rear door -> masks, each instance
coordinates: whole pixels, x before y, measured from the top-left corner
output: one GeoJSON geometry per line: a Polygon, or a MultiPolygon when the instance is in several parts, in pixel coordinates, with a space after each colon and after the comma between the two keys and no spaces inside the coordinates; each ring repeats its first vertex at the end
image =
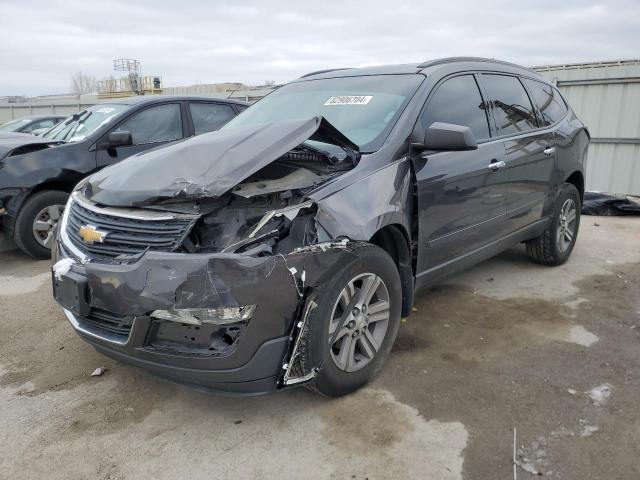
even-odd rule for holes
{"type": "Polygon", "coordinates": [[[418,185],[419,231],[420,244],[418,264],[420,274],[430,273],[432,279],[438,269],[462,256],[491,242],[503,234],[505,225],[505,191],[498,172],[489,166],[503,160],[505,147],[499,142],[491,141],[487,111],[488,107],[479,90],[474,74],[463,74],[446,79],[431,93],[419,120],[419,126],[424,132],[434,121],[467,126],[473,131],[478,143],[478,150],[441,152],[425,151],[413,158],[418,185]]]}
{"type": "Polygon", "coordinates": [[[482,83],[492,107],[492,114],[497,135],[504,145],[505,151],[505,165],[502,169],[502,176],[505,181],[507,220],[509,230],[513,231],[526,226],[542,218],[545,202],[549,198],[552,177],[555,166],[555,153],[553,132],[549,129],[540,128],[531,100],[519,77],[510,74],[481,74],[482,83]]]}
{"type": "Polygon", "coordinates": [[[236,113],[232,106],[228,104],[197,101],[192,101],[188,103],[194,134],[198,135],[218,130],[236,115],[236,113]]]}
{"type": "Polygon", "coordinates": [[[97,153],[97,166],[102,167],[117,162],[137,153],[184,138],[186,132],[183,120],[181,106],[179,102],[149,106],[136,112],[125,119],[114,128],[105,134],[105,136],[112,132],[126,131],[131,133],[134,145],[114,148],[100,149],[97,153]]]}

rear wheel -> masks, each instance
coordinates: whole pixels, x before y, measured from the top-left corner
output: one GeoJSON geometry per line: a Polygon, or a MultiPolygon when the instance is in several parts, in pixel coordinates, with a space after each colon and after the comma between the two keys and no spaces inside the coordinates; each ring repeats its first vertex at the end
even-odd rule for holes
{"type": "Polygon", "coordinates": [[[57,224],[61,217],[68,197],[66,192],[54,190],[49,190],[36,193],[28,198],[22,207],[16,219],[14,237],[15,243],[22,251],[35,258],[42,259],[50,258],[57,224]]]}
{"type": "Polygon", "coordinates": [[[360,244],[353,250],[357,256],[343,268],[330,284],[317,288],[310,299],[316,306],[308,316],[301,346],[302,361],[307,371],[320,365],[319,373],[308,387],[328,396],[340,396],[356,390],[372,379],[381,369],[389,354],[397,333],[400,320],[401,299],[400,278],[395,263],[384,250],[369,244],[360,244]]]}
{"type": "Polygon", "coordinates": [[[552,222],[540,237],[531,240],[526,243],[527,253],[532,260],[538,263],[551,266],[560,265],[567,261],[574,247],[579,229],[581,208],[580,193],[574,185],[565,182],[561,188],[555,206],[552,222]]]}

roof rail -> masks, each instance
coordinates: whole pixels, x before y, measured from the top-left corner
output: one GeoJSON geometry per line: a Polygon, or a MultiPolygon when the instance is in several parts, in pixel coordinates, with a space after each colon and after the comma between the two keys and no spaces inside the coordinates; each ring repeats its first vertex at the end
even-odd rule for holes
{"type": "Polygon", "coordinates": [[[443,64],[458,62],[479,62],[494,63],[523,69],[530,70],[529,68],[509,62],[494,59],[479,57],[450,57],[446,58],[438,59],[435,60],[427,61],[418,65],[418,68],[425,68],[438,65],[443,64]]]}
{"type": "Polygon", "coordinates": [[[336,71],[352,69],[352,67],[345,67],[341,68],[336,68],[320,70],[311,72],[303,75],[298,78],[303,78],[308,77],[314,75],[332,72],[336,71]]]}

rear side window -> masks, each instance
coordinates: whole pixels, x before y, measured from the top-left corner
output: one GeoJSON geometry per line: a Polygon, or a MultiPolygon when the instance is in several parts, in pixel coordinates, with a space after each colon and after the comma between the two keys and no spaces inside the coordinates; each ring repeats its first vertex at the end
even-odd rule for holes
{"type": "Polygon", "coordinates": [[[493,112],[498,130],[499,135],[511,134],[537,128],[535,113],[527,93],[517,77],[491,74],[483,74],[483,82],[493,106],[493,112]]]}
{"type": "Polygon", "coordinates": [[[541,116],[542,122],[542,126],[548,126],[553,124],[562,119],[568,110],[567,106],[555,88],[537,81],[528,79],[523,80],[530,92],[541,116]]]}
{"type": "Polygon", "coordinates": [[[425,111],[421,117],[421,124],[425,131],[433,122],[439,122],[466,126],[470,128],[478,141],[489,138],[490,134],[485,105],[476,82],[472,75],[462,75],[447,80],[439,86],[428,103],[425,111]]]}
{"type": "Polygon", "coordinates": [[[138,145],[170,141],[176,140],[182,138],[182,125],[180,104],[167,104],[148,108],[134,115],[122,123],[115,131],[127,131],[131,133],[133,140],[133,145],[138,145]]]}
{"type": "Polygon", "coordinates": [[[232,106],[212,103],[190,103],[189,105],[192,117],[195,133],[197,135],[217,130],[235,116],[232,106]]]}

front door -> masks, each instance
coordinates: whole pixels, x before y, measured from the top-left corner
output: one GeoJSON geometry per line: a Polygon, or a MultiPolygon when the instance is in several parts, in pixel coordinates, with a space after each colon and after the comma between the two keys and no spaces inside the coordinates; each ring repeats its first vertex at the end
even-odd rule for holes
{"type": "Polygon", "coordinates": [[[449,78],[439,85],[429,99],[419,121],[419,126],[424,132],[433,122],[440,122],[468,126],[478,141],[478,150],[438,152],[426,151],[413,158],[418,185],[419,235],[418,282],[423,283],[420,277],[429,278],[429,283],[450,270],[447,266],[500,237],[505,232],[505,184],[500,166],[504,160],[504,145],[500,142],[492,141],[489,127],[486,104],[482,97],[474,75],[466,74],[449,78]]]}
{"type": "Polygon", "coordinates": [[[121,147],[101,149],[97,151],[97,166],[100,168],[117,162],[137,153],[183,138],[183,125],[180,103],[168,103],[149,107],[135,113],[125,119],[111,131],[126,131],[132,133],[133,145],[121,147]]]}

